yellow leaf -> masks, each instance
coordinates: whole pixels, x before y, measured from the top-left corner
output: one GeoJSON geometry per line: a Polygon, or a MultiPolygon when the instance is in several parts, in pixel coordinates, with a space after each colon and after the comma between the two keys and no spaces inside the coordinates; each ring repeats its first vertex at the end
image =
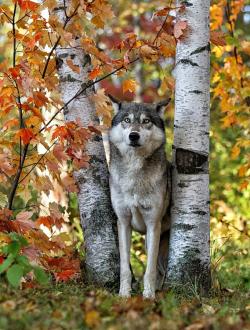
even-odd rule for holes
{"type": "Polygon", "coordinates": [[[37,116],[30,116],[25,122],[27,127],[32,128],[37,127],[35,128],[39,128],[41,123],[42,123],[41,118],[40,118],[37,116]]]}
{"type": "Polygon", "coordinates": [[[232,147],[231,155],[232,159],[236,159],[240,153],[241,149],[236,145],[234,145],[233,149],[232,147]]]}
{"type": "Polygon", "coordinates": [[[129,92],[134,93],[136,89],[136,81],[131,79],[126,79],[128,80],[124,80],[122,84],[123,92],[124,94],[127,91],[131,91],[129,92]]]}
{"type": "Polygon", "coordinates": [[[94,16],[91,20],[92,23],[99,28],[103,28],[102,29],[104,28],[104,23],[102,19],[98,16],[94,16]]]}
{"type": "Polygon", "coordinates": [[[210,13],[211,21],[210,26],[211,30],[215,30],[221,27],[222,23],[223,23],[223,19],[224,11],[222,7],[217,4],[215,4],[210,7],[210,13]]]}
{"type": "Polygon", "coordinates": [[[94,310],[89,310],[91,311],[86,312],[85,317],[85,321],[87,326],[91,328],[96,327],[100,325],[100,315],[98,311],[94,310]]]}

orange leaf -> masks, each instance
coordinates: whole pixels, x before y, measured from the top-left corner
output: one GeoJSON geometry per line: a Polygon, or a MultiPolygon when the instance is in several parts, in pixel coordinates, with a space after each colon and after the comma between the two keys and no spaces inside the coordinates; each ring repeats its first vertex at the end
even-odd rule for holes
{"type": "Polygon", "coordinates": [[[184,31],[185,29],[186,31],[187,26],[187,22],[185,21],[181,21],[181,20],[177,22],[174,26],[174,35],[176,39],[179,39],[182,35],[183,37],[184,31]]]}
{"type": "Polygon", "coordinates": [[[13,78],[17,78],[18,77],[20,73],[20,69],[17,67],[13,68],[9,68],[9,72],[10,72],[13,78]]]}
{"type": "Polygon", "coordinates": [[[134,93],[136,89],[136,81],[131,79],[127,79],[129,80],[124,80],[122,84],[123,92],[124,94],[127,91],[131,91],[129,92],[134,93]]]}
{"type": "Polygon", "coordinates": [[[76,66],[71,59],[67,59],[66,61],[68,66],[72,69],[71,70],[79,74],[80,74],[80,68],[77,64],[76,66]]]}
{"type": "Polygon", "coordinates": [[[61,126],[57,127],[52,135],[53,140],[54,139],[58,137],[61,139],[67,139],[70,135],[70,133],[68,129],[66,129],[68,128],[64,126],[61,126]]]}
{"type": "Polygon", "coordinates": [[[18,0],[18,3],[21,9],[24,10],[32,10],[32,11],[36,10],[39,5],[39,4],[29,0],[18,0]]]}
{"type": "Polygon", "coordinates": [[[210,36],[210,41],[217,46],[225,46],[226,44],[225,38],[225,34],[221,31],[211,31],[210,36]]]}
{"type": "Polygon", "coordinates": [[[89,79],[94,80],[101,72],[100,68],[96,67],[98,68],[93,69],[89,74],[89,79]]]}
{"type": "Polygon", "coordinates": [[[45,105],[47,102],[48,104],[48,98],[41,92],[33,92],[33,96],[35,105],[38,107],[45,105]]]}
{"type": "Polygon", "coordinates": [[[244,177],[248,169],[249,168],[245,165],[244,165],[240,167],[238,171],[238,175],[241,177],[244,177]]]}
{"type": "Polygon", "coordinates": [[[57,272],[55,273],[55,277],[57,282],[60,281],[64,281],[64,282],[69,280],[75,277],[78,273],[73,269],[74,270],[68,269],[66,270],[65,270],[61,272],[57,272]]]}
{"type": "Polygon", "coordinates": [[[155,12],[154,15],[155,16],[166,16],[171,9],[170,7],[166,7],[162,9],[155,12]]]}
{"type": "Polygon", "coordinates": [[[41,224],[45,226],[50,229],[54,224],[54,221],[52,217],[50,216],[41,216],[37,219],[36,223],[39,225],[41,225],[41,224]]]}
{"type": "Polygon", "coordinates": [[[249,182],[245,180],[245,181],[242,182],[239,189],[241,190],[239,191],[241,191],[247,188],[249,183],[249,182]]]}
{"type": "Polygon", "coordinates": [[[9,120],[6,122],[5,123],[3,126],[4,131],[6,129],[8,129],[14,126],[18,126],[19,124],[19,120],[15,118],[10,120],[9,120]]]}
{"type": "Polygon", "coordinates": [[[32,131],[32,130],[28,128],[25,128],[21,129],[17,132],[16,137],[20,137],[22,141],[24,144],[28,144],[32,138],[36,137],[35,136],[32,131]]]}
{"type": "Polygon", "coordinates": [[[166,45],[161,45],[159,48],[162,55],[164,55],[166,57],[170,57],[174,55],[174,49],[170,47],[164,46],[166,45]]]}

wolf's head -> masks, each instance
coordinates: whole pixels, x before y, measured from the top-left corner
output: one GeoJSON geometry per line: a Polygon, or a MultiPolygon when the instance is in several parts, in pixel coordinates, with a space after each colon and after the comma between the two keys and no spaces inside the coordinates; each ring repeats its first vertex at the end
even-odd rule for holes
{"type": "MultiPolygon", "coordinates": [[[[153,104],[129,102],[116,102],[115,109],[115,115],[112,121],[112,126],[109,135],[110,140],[118,149],[122,155],[133,150],[145,156],[147,156],[151,154],[165,142],[165,137],[163,115],[163,108],[169,103],[168,99],[157,104],[153,104]]],[[[114,103],[114,98],[111,99],[114,103]]]]}

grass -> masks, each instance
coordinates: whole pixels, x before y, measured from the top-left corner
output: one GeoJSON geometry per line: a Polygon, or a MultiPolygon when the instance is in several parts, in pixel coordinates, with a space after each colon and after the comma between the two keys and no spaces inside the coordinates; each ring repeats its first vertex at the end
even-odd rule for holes
{"type": "Polygon", "coordinates": [[[198,293],[185,291],[182,295],[169,291],[159,293],[155,302],[145,301],[139,295],[127,300],[122,300],[116,295],[103,290],[85,286],[81,283],[72,282],[65,284],[55,284],[44,287],[30,288],[19,290],[12,289],[2,282],[0,288],[0,330],[31,330],[88,329],[102,329],[117,330],[124,329],[177,330],[181,329],[190,330],[200,330],[204,329],[215,330],[244,330],[250,329],[249,272],[247,265],[247,254],[244,249],[240,250],[233,247],[227,251],[228,255],[219,265],[213,273],[214,287],[209,297],[200,297],[198,293]]]}

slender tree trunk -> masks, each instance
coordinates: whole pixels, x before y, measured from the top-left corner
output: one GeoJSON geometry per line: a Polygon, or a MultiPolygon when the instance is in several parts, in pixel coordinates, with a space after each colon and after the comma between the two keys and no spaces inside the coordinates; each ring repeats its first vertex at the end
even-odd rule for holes
{"type": "MultiPolygon", "coordinates": [[[[173,286],[183,285],[192,283],[196,288],[207,291],[210,286],[210,259],[209,236],[209,174],[208,169],[209,159],[209,67],[210,63],[209,56],[210,51],[209,42],[209,10],[210,2],[206,0],[191,0],[186,3],[186,11],[178,16],[177,20],[186,20],[188,24],[188,36],[177,43],[176,66],[175,116],[174,125],[173,168],[172,197],[173,203],[171,213],[172,222],[167,280],[173,286]]],[[[183,1],[177,1],[178,6],[183,1]]]]}
{"type": "MultiPolygon", "coordinates": [[[[116,217],[112,209],[108,181],[108,170],[101,136],[96,136],[92,140],[88,142],[87,151],[91,158],[89,168],[85,169],[84,168],[74,172],[74,176],[79,188],[78,198],[82,228],[84,232],[85,248],[86,257],[85,261],[87,280],[98,285],[115,288],[119,283],[119,258],[117,234],[117,224],[116,217]]],[[[91,67],[91,60],[89,55],[85,54],[80,47],[59,47],[56,51],[57,63],[57,67],[60,80],[60,89],[63,102],[65,103],[78,92],[83,84],[88,82],[88,73],[91,67]],[[79,74],[71,70],[67,63],[68,59],[74,61],[72,63],[80,68],[79,74]]],[[[94,105],[89,98],[94,91],[91,87],[85,95],[83,94],[70,103],[64,113],[65,121],[75,121],[78,117],[86,127],[90,122],[99,123],[95,113],[94,105]]],[[[58,6],[55,11],[62,21],[65,20],[64,1],[58,0],[58,6]]],[[[66,1],[66,7],[68,6],[70,1],[66,1]]]]}

